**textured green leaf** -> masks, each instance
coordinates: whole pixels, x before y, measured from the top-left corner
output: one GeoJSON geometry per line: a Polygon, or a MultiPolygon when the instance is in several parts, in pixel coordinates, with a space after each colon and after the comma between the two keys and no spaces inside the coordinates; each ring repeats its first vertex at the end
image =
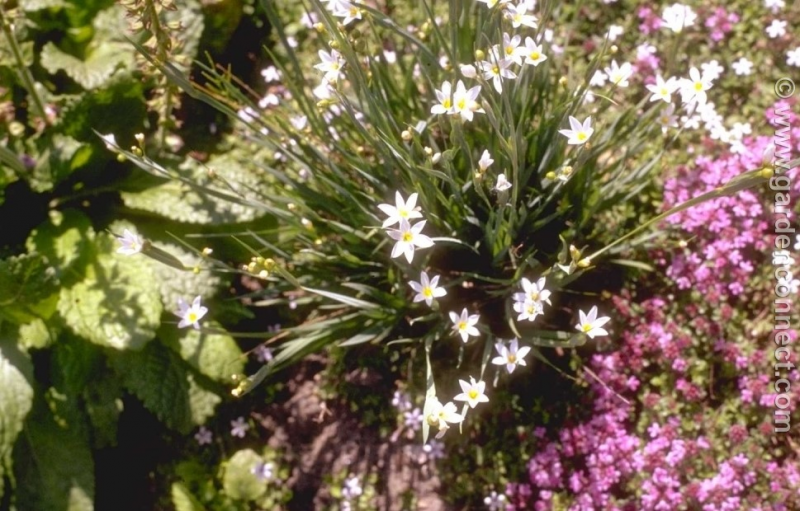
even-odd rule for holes
{"type": "Polygon", "coordinates": [[[8,339],[3,339],[0,344],[0,471],[5,460],[10,459],[10,454],[18,435],[31,408],[33,399],[33,391],[30,381],[33,370],[29,360],[20,353],[8,339]]]}
{"type": "Polygon", "coordinates": [[[253,501],[256,500],[265,494],[267,488],[265,482],[260,480],[253,474],[252,470],[258,463],[263,461],[261,457],[254,451],[250,449],[245,449],[236,452],[226,464],[223,480],[223,489],[226,495],[235,500],[253,501]]]}
{"type": "Polygon", "coordinates": [[[55,342],[59,330],[47,325],[42,319],[35,319],[29,323],[19,326],[18,340],[20,347],[25,350],[46,348],[55,342]]]}
{"type": "Polygon", "coordinates": [[[97,236],[99,254],[96,261],[87,267],[86,278],[70,288],[62,290],[57,309],[68,327],[76,334],[100,345],[121,349],[139,349],[154,337],[160,322],[162,307],[157,285],[153,280],[150,267],[145,259],[135,256],[124,256],[112,252],[116,243],[109,235],[97,236]]]}
{"type": "Polygon", "coordinates": [[[20,439],[14,451],[14,468],[16,480],[22,483],[17,488],[18,509],[23,510],[50,511],[92,511],[94,491],[94,463],[88,443],[77,432],[77,426],[70,429],[62,428],[54,422],[46,407],[42,402],[36,409],[25,425],[26,434],[20,439]]]}
{"type": "Polygon", "coordinates": [[[207,388],[189,372],[186,377],[189,384],[189,401],[191,420],[191,428],[205,424],[207,420],[213,416],[217,405],[222,401],[221,397],[207,388]]]}
{"type": "Polygon", "coordinates": [[[29,322],[39,317],[46,319],[55,311],[58,281],[55,270],[48,262],[46,258],[39,254],[29,254],[9,258],[5,260],[0,260],[0,316],[4,317],[17,323],[24,323],[29,322]]]}
{"type": "Polygon", "coordinates": [[[202,505],[191,493],[185,485],[181,483],[173,483],[171,489],[172,502],[176,511],[204,511],[205,508],[202,505]]]}
{"type": "Polygon", "coordinates": [[[68,210],[61,212],[55,210],[50,212],[50,218],[34,230],[27,241],[27,247],[30,252],[37,252],[47,257],[50,262],[56,267],[62,284],[69,285],[81,279],[91,251],[94,234],[90,220],[81,212],[74,210],[68,210]]]}
{"type": "MultiPolygon", "coordinates": [[[[243,354],[235,340],[231,336],[224,333],[207,333],[192,329],[177,331],[173,328],[165,329],[162,339],[179,352],[181,357],[201,373],[216,381],[227,383],[231,381],[231,375],[243,373],[245,360],[243,354]]],[[[203,327],[224,332],[221,326],[208,322],[203,327]]]]}
{"type": "Polygon", "coordinates": [[[85,61],[62,51],[53,42],[48,42],[42,49],[40,56],[40,63],[49,73],[55,74],[62,70],[71,78],[85,89],[90,90],[102,86],[119,68],[131,68],[134,63],[134,57],[131,46],[122,43],[108,42],[99,45],[88,51],[85,61]]]}
{"type": "Polygon", "coordinates": [[[123,404],[121,399],[122,389],[115,374],[106,370],[102,376],[98,378],[96,374],[93,383],[87,386],[83,393],[86,412],[92,428],[92,447],[98,449],[116,445],[117,441],[117,430],[119,417],[123,409],[123,404]]]}
{"type": "MultiPolygon", "coordinates": [[[[199,224],[225,224],[247,222],[263,216],[262,210],[214,197],[177,180],[172,180],[140,192],[122,193],[123,200],[128,207],[153,213],[181,222],[199,224]]],[[[184,175],[190,176],[198,186],[209,187],[227,194],[236,193],[248,199],[257,200],[258,196],[251,189],[256,188],[260,180],[257,173],[234,153],[215,156],[204,166],[192,160],[187,160],[180,169],[184,175]],[[212,181],[208,176],[208,169],[212,169],[219,178],[212,181]],[[234,191],[232,191],[220,181],[226,181],[234,191]]]]}
{"type": "Polygon", "coordinates": [[[213,296],[221,285],[221,280],[218,275],[210,272],[211,265],[207,260],[182,248],[178,245],[166,243],[158,243],[158,247],[178,258],[187,267],[201,269],[197,273],[190,271],[182,271],[153,260],[149,260],[154,278],[158,283],[161,294],[165,307],[170,310],[176,307],[178,298],[188,299],[198,295],[205,297],[213,296]]]}
{"type": "Polygon", "coordinates": [[[37,160],[29,181],[31,186],[37,192],[48,191],[69,176],[76,167],[73,161],[79,158],[83,158],[81,150],[85,145],[68,136],[56,134],[51,138],[43,139],[38,143],[40,154],[37,160]]]}
{"type": "Polygon", "coordinates": [[[112,357],[112,365],[120,376],[123,386],[139,398],[147,408],[169,427],[183,433],[187,433],[196,425],[202,424],[212,413],[220,398],[197,382],[186,363],[182,361],[178,355],[162,344],[153,342],[148,344],[142,351],[120,353],[112,357]]]}

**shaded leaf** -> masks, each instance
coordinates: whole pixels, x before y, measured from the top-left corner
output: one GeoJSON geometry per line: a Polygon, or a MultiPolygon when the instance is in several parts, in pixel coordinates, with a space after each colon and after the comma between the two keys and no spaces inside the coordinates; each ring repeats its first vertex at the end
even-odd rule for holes
{"type": "Polygon", "coordinates": [[[70,288],[62,290],[57,309],[68,327],[76,334],[98,344],[119,349],[138,349],[153,338],[160,323],[162,307],[157,285],[153,280],[150,267],[144,259],[137,257],[128,257],[110,252],[114,243],[109,236],[98,237],[99,254],[96,261],[87,268],[86,278],[70,288]]]}
{"type": "Polygon", "coordinates": [[[226,495],[235,500],[253,501],[256,500],[265,494],[267,488],[264,482],[260,480],[253,474],[252,470],[258,463],[263,461],[261,457],[254,451],[250,449],[244,449],[235,453],[227,463],[225,469],[225,473],[223,477],[223,489],[226,495]]]}
{"type": "Polygon", "coordinates": [[[48,262],[46,258],[39,254],[28,254],[8,258],[0,261],[0,316],[17,323],[25,323],[40,317],[46,319],[55,311],[58,281],[55,270],[48,262]]]}
{"type": "Polygon", "coordinates": [[[187,433],[196,425],[202,424],[212,413],[220,398],[197,383],[189,368],[176,353],[160,343],[147,344],[143,350],[136,352],[130,351],[117,354],[112,358],[112,365],[121,378],[123,386],[139,398],[147,409],[157,416],[167,426],[181,433],[187,433]]]}
{"type": "Polygon", "coordinates": [[[71,78],[85,89],[90,90],[101,86],[120,68],[131,68],[134,63],[134,57],[131,46],[123,43],[107,42],[88,51],[84,61],[61,50],[52,42],[48,42],[42,49],[40,55],[40,63],[49,73],[55,74],[62,70],[71,78]]]}
{"type": "Polygon", "coordinates": [[[18,443],[14,453],[14,467],[16,480],[25,482],[18,486],[16,494],[19,508],[41,511],[92,511],[94,491],[94,463],[88,443],[78,435],[76,428],[68,429],[58,426],[54,421],[43,402],[25,424],[26,434],[18,443]]]}

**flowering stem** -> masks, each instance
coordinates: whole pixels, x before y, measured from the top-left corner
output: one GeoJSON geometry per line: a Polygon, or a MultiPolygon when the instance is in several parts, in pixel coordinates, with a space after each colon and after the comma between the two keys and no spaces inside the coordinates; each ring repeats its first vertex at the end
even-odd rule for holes
{"type": "MultiPolygon", "coordinates": [[[[620,238],[587,257],[592,260],[617,245],[644,230],[674,214],[710,200],[732,195],[737,192],[766,182],[768,178],[763,175],[764,167],[746,172],[732,179],[725,185],[684,202],[657,216],[626,234],[620,238]]],[[[788,169],[800,164],[800,159],[790,162],[787,166],[788,169]]]]}
{"type": "Polygon", "coordinates": [[[18,67],[20,76],[34,103],[40,114],[45,125],[49,125],[43,102],[35,88],[35,84],[28,68],[24,63],[21,52],[13,32],[11,23],[6,17],[4,9],[0,6],[0,23],[3,32],[8,42],[18,67]]]}

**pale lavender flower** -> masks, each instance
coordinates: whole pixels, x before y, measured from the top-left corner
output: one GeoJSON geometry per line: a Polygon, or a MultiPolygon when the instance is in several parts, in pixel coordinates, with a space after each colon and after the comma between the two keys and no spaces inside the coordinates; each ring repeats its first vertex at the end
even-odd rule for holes
{"type": "Polygon", "coordinates": [[[231,421],[231,435],[240,438],[244,438],[247,432],[250,428],[243,417],[238,417],[235,421],[231,421]]]}
{"type": "Polygon", "coordinates": [[[205,426],[201,426],[198,430],[194,437],[199,445],[204,445],[211,444],[213,440],[213,436],[210,430],[208,430],[205,426]]]}

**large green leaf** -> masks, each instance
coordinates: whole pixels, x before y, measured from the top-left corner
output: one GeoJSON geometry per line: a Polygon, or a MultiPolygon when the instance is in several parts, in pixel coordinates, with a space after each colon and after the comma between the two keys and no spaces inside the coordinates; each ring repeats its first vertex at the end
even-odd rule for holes
{"type": "Polygon", "coordinates": [[[9,338],[0,338],[0,498],[3,493],[3,477],[4,467],[9,464],[13,447],[31,407],[33,399],[33,390],[30,382],[33,370],[30,361],[21,354],[9,338]]]}
{"type": "Polygon", "coordinates": [[[153,280],[150,266],[146,260],[137,256],[123,256],[113,252],[116,242],[107,235],[97,236],[98,257],[96,261],[88,266],[85,279],[74,286],[62,290],[57,309],[68,327],[76,334],[97,344],[118,349],[139,349],[154,337],[160,322],[162,306],[157,284],[153,280]]]}
{"type": "Polygon", "coordinates": [[[47,42],[42,49],[40,56],[40,63],[47,71],[53,74],[63,71],[71,78],[85,89],[90,90],[101,86],[120,68],[131,68],[134,63],[134,56],[131,45],[113,42],[105,42],[88,51],[84,60],[64,52],[51,42],[47,42]]]}
{"type": "Polygon", "coordinates": [[[69,429],[63,428],[55,423],[45,404],[40,403],[25,425],[26,434],[19,441],[14,451],[14,468],[16,480],[20,482],[16,492],[18,509],[23,510],[50,511],[92,511],[94,494],[94,465],[91,451],[86,440],[79,435],[77,425],[69,429]]]}
{"type": "Polygon", "coordinates": [[[29,181],[32,189],[39,192],[48,191],[61,182],[75,170],[86,162],[88,153],[92,153],[90,147],[70,137],[59,134],[55,134],[51,137],[41,139],[37,142],[39,155],[29,181]]]}
{"type": "Polygon", "coordinates": [[[224,333],[224,329],[218,325],[209,322],[203,326],[208,329],[217,331],[221,333],[207,333],[192,329],[177,331],[173,328],[166,327],[162,339],[170,346],[180,353],[181,357],[201,373],[214,380],[224,383],[230,383],[232,375],[243,373],[245,359],[237,343],[231,336],[224,333]]]}
{"type": "Polygon", "coordinates": [[[209,271],[211,267],[208,260],[189,252],[177,245],[168,243],[156,243],[157,247],[179,259],[188,268],[199,268],[197,272],[180,270],[153,260],[148,261],[151,265],[154,278],[158,283],[161,294],[165,307],[169,310],[176,308],[178,297],[187,300],[198,295],[205,297],[213,296],[221,284],[221,280],[218,275],[209,271]]]}
{"type": "Polygon", "coordinates": [[[202,505],[191,493],[185,485],[181,483],[173,483],[171,489],[172,502],[176,511],[204,511],[205,508],[202,505]]]}
{"type": "Polygon", "coordinates": [[[174,352],[160,343],[150,343],[141,351],[116,354],[111,358],[113,367],[120,376],[123,386],[139,398],[147,408],[169,427],[183,433],[188,433],[194,427],[203,423],[213,413],[213,409],[220,400],[218,396],[202,386],[192,374],[188,365],[174,352]]]}
{"type": "Polygon", "coordinates": [[[81,279],[91,251],[94,234],[89,218],[77,210],[67,210],[63,212],[51,211],[49,220],[42,224],[33,231],[27,241],[27,247],[30,252],[37,252],[47,257],[57,268],[62,284],[69,285],[81,279]]]}
{"type": "Polygon", "coordinates": [[[265,494],[267,487],[264,481],[259,479],[251,470],[259,463],[263,461],[262,457],[251,449],[245,449],[236,452],[226,464],[223,480],[223,488],[226,495],[235,500],[253,501],[259,498],[265,494]]]}
{"type": "Polygon", "coordinates": [[[57,299],[58,282],[55,269],[51,266],[46,258],[39,254],[28,254],[0,260],[0,316],[17,323],[26,323],[40,317],[46,319],[54,312],[57,299]]]}
{"type": "MultiPolygon", "coordinates": [[[[181,222],[199,224],[226,224],[248,222],[263,216],[264,212],[256,208],[211,196],[197,188],[176,180],[172,180],[140,192],[122,193],[123,200],[128,207],[150,212],[181,222]]],[[[238,156],[234,152],[213,157],[204,165],[188,159],[180,168],[183,175],[189,176],[198,187],[207,187],[229,195],[234,194],[249,200],[258,200],[258,195],[251,190],[259,188],[260,176],[246,161],[242,155],[238,156]],[[213,179],[208,177],[208,169],[212,169],[219,178],[213,179]],[[221,182],[226,181],[230,188],[221,182]]]]}

